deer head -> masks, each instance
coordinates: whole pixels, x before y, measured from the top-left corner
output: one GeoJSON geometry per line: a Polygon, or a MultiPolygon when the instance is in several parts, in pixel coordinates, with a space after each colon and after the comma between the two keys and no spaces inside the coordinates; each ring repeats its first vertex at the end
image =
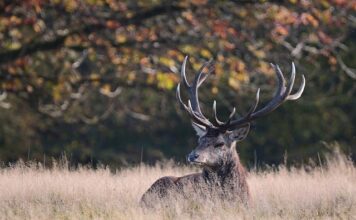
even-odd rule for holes
{"type": "Polygon", "coordinates": [[[199,138],[198,145],[187,157],[188,162],[201,165],[210,168],[218,168],[229,162],[236,154],[236,142],[242,141],[246,137],[249,132],[250,124],[253,120],[266,115],[274,110],[287,100],[296,100],[302,95],[305,85],[305,78],[302,74],[302,83],[299,89],[295,94],[291,94],[294,83],[296,73],[294,63],[292,63],[292,71],[289,82],[286,84],[283,74],[278,65],[271,64],[275,71],[278,80],[278,84],[276,92],[272,100],[263,107],[257,110],[259,99],[260,88],[257,90],[255,103],[250,109],[245,116],[235,119],[235,107],[232,111],[227,121],[223,122],[218,119],[216,109],[216,102],[213,102],[214,122],[212,122],[204,116],[200,108],[198,94],[198,89],[208,76],[214,69],[212,60],[203,64],[194,79],[191,85],[186,78],[186,65],[188,58],[186,55],[181,68],[181,83],[178,84],[176,92],[177,98],[180,104],[188,113],[191,118],[193,127],[196,131],[199,138]],[[181,84],[188,90],[189,99],[186,105],[182,100],[180,92],[181,84]],[[208,73],[203,73],[206,68],[208,73]]]}

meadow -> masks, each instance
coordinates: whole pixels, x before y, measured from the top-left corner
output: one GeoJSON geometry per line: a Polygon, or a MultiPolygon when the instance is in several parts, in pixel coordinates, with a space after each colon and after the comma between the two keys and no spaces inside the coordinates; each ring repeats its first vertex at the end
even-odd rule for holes
{"type": "Polygon", "coordinates": [[[254,170],[249,171],[248,182],[253,200],[251,206],[247,208],[239,204],[200,199],[192,197],[188,200],[170,201],[159,209],[144,209],[139,206],[140,197],[145,191],[157,178],[167,175],[183,175],[196,171],[195,167],[179,166],[172,162],[161,163],[154,166],[143,165],[114,171],[104,166],[94,169],[85,165],[75,169],[69,167],[67,162],[54,163],[51,168],[44,168],[40,163],[27,163],[19,162],[9,167],[4,165],[0,170],[0,219],[162,219],[355,219],[356,213],[356,170],[352,162],[342,155],[338,154],[328,158],[324,166],[305,165],[299,168],[288,168],[284,166],[254,170]]]}

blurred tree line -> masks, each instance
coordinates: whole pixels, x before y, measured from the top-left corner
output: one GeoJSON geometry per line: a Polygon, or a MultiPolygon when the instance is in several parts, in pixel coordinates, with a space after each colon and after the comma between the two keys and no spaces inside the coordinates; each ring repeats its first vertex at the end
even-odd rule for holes
{"type": "Polygon", "coordinates": [[[288,102],[269,116],[255,122],[249,137],[237,147],[245,164],[264,163],[281,163],[286,153],[289,161],[301,162],[329,150],[328,144],[337,142],[345,152],[355,157],[356,95],[356,15],[356,1],[342,0],[252,0],[218,1],[208,0],[176,1],[155,0],[151,1],[85,0],[0,0],[0,161],[14,161],[20,158],[42,160],[65,153],[70,161],[84,163],[100,161],[114,165],[122,165],[140,162],[150,162],[164,158],[174,158],[183,162],[186,154],[196,145],[196,138],[188,117],[178,106],[175,96],[175,88],[179,79],[180,66],[185,55],[190,55],[189,76],[193,76],[203,62],[211,58],[215,60],[215,71],[201,91],[202,109],[212,116],[211,108],[214,98],[219,102],[218,110],[225,118],[233,107],[237,105],[239,114],[245,113],[254,100],[254,94],[259,86],[262,91],[261,101],[266,102],[272,97],[275,85],[275,76],[269,62],[280,64],[287,78],[292,61],[296,63],[298,76],[305,74],[307,83],[304,95],[296,102],[288,102]]]}

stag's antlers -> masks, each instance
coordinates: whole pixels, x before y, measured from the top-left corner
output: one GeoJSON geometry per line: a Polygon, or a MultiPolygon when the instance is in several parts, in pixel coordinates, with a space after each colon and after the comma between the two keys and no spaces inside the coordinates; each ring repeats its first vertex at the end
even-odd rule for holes
{"type": "Polygon", "coordinates": [[[283,103],[288,100],[296,100],[302,95],[305,85],[305,78],[302,74],[302,83],[299,89],[295,94],[291,94],[295,79],[296,72],[294,63],[292,61],[292,73],[287,87],[283,74],[278,65],[270,64],[275,70],[278,81],[278,86],[275,94],[272,100],[262,108],[256,111],[258,105],[260,89],[257,90],[255,103],[244,117],[239,119],[233,120],[236,111],[235,107],[232,111],[227,121],[225,122],[220,121],[217,117],[216,106],[216,101],[214,101],[213,108],[215,123],[210,122],[203,114],[200,108],[198,96],[198,89],[208,76],[214,69],[212,60],[208,61],[201,67],[192,84],[192,85],[189,84],[185,72],[188,56],[186,56],[181,67],[181,83],[178,84],[177,89],[177,97],[182,107],[188,112],[191,117],[193,122],[199,126],[204,127],[209,130],[216,130],[220,131],[233,130],[269,113],[276,109],[283,103]],[[189,96],[188,105],[184,104],[180,95],[180,85],[182,82],[188,90],[189,96]],[[203,73],[204,68],[208,68],[208,73],[204,74],[203,73]]]}
{"type": "Polygon", "coordinates": [[[210,127],[215,128],[215,126],[202,114],[199,103],[198,94],[198,89],[208,76],[214,69],[214,67],[211,59],[207,62],[203,64],[195,78],[192,85],[189,84],[187,79],[186,76],[185,70],[186,64],[188,57],[186,56],[183,62],[181,69],[181,80],[186,88],[187,88],[189,95],[188,106],[184,104],[181,98],[180,93],[180,83],[178,84],[177,89],[177,97],[180,103],[183,107],[189,114],[194,122],[205,127],[210,127]],[[203,70],[208,67],[208,73],[204,75],[203,75],[203,70]]]}

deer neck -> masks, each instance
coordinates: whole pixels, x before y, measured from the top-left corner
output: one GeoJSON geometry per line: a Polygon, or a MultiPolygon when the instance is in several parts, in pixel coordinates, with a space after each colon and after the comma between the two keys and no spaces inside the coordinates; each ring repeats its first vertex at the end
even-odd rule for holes
{"type": "Polygon", "coordinates": [[[236,151],[234,151],[232,155],[229,156],[226,161],[220,166],[216,168],[204,168],[203,171],[203,175],[205,179],[209,182],[213,183],[214,182],[220,185],[223,185],[229,183],[235,183],[236,181],[240,181],[241,177],[242,179],[244,175],[244,170],[241,164],[240,165],[240,160],[238,155],[236,151]]]}

